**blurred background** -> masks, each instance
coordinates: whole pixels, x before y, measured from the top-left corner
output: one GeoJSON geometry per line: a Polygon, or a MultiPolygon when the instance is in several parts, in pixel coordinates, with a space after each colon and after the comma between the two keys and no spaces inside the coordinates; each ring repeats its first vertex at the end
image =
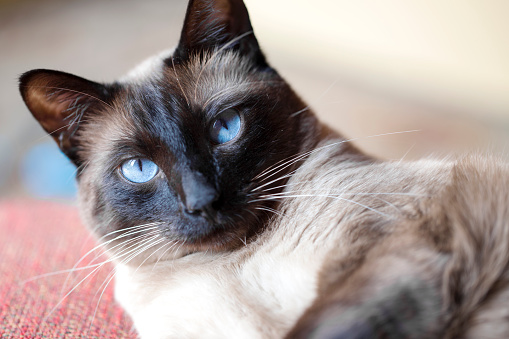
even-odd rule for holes
{"type": "MultiPolygon", "coordinates": [[[[509,2],[505,0],[416,0],[412,1],[398,0],[246,0],[256,35],[270,62],[294,87],[322,119],[369,153],[387,159],[414,159],[429,155],[440,157],[476,149],[506,156],[509,137],[509,2]],[[380,134],[414,130],[419,131],[375,137],[380,134]]],[[[97,81],[113,81],[145,58],[177,43],[187,4],[185,0],[0,0],[0,199],[30,197],[72,201],[74,194],[73,178],[74,170],[31,116],[22,101],[17,88],[17,79],[21,73],[34,68],[58,69],[97,81]]]]}

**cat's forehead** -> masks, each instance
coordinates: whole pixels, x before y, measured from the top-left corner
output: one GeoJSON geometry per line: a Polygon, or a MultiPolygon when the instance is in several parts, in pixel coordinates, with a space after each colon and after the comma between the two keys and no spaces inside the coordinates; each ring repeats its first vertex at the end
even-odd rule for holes
{"type": "Polygon", "coordinates": [[[243,101],[246,96],[259,92],[267,85],[273,85],[273,74],[256,71],[249,60],[232,51],[225,51],[217,50],[191,56],[185,61],[174,60],[171,53],[167,51],[145,61],[128,74],[123,80],[129,84],[126,96],[132,101],[140,100],[137,104],[148,103],[143,98],[157,95],[164,100],[169,100],[196,111],[205,112],[215,105],[226,105],[230,103],[234,104],[243,101]]]}
{"type": "Polygon", "coordinates": [[[264,74],[254,71],[249,61],[238,56],[234,52],[224,53],[217,51],[204,57],[196,56],[191,58],[187,63],[175,66],[171,59],[168,62],[169,66],[166,70],[166,76],[170,83],[176,83],[191,106],[205,108],[212,103],[232,100],[242,100],[238,96],[243,94],[247,95],[250,90],[255,90],[263,85],[264,78],[264,74]]]}
{"type": "Polygon", "coordinates": [[[245,103],[248,98],[262,94],[267,86],[278,86],[273,74],[256,71],[248,60],[243,59],[234,52],[224,52],[216,51],[209,54],[196,55],[185,62],[176,62],[169,56],[160,55],[155,59],[148,60],[120,82],[120,88],[110,106],[92,122],[93,127],[84,132],[88,140],[94,140],[89,149],[105,155],[117,152],[119,144],[132,144],[137,143],[156,147],[165,146],[178,147],[174,140],[184,139],[181,134],[189,132],[189,127],[207,123],[222,110],[245,103]]]}

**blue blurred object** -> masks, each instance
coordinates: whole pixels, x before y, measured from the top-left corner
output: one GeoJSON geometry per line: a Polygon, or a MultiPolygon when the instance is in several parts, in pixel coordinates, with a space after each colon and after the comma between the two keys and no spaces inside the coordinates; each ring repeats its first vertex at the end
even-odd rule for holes
{"type": "Polygon", "coordinates": [[[21,165],[21,176],[23,184],[29,194],[35,197],[42,198],[64,198],[75,197],[77,190],[75,180],[76,172],[76,168],[60,150],[54,142],[48,142],[34,146],[25,156],[21,165]]]}

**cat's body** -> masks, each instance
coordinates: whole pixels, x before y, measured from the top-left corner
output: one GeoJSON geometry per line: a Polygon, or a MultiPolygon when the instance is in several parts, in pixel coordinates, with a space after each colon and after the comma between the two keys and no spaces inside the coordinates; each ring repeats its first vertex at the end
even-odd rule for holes
{"type": "MultiPolygon", "coordinates": [[[[282,338],[293,326],[317,297],[316,286],[320,285],[324,261],[338,260],[360,269],[358,252],[383,241],[381,234],[389,232],[382,227],[387,223],[402,223],[418,218],[420,205],[426,205],[422,200],[436,193],[437,188],[442,186],[450,169],[437,168],[434,162],[407,165],[373,164],[369,161],[360,162],[352,160],[350,156],[339,157],[342,147],[338,145],[313,154],[292,178],[287,187],[288,195],[301,197],[285,199],[279,210],[279,216],[270,223],[274,225],[254,241],[233,252],[215,254],[209,253],[196,253],[175,261],[168,261],[140,268],[123,266],[117,275],[117,299],[133,317],[142,336],[149,338],[175,337],[198,338],[282,338]],[[389,167],[392,173],[380,182],[364,179],[389,167]],[[391,191],[410,182],[414,185],[402,194],[390,195],[391,191]],[[386,192],[387,194],[362,195],[362,192],[386,192]],[[360,229],[358,225],[365,225],[371,229],[360,229]],[[437,185],[429,186],[432,177],[437,185]],[[364,204],[372,206],[373,210],[365,209],[364,204]],[[358,180],[344,180],[354,177],[358,180]]],[[[419,244],[429,257],[436,259],[436,270],[442,269],[446,259],[436,252],[431,244],[419,244]]],[[[399,272],[390,267],[384,269],[405,276],[411,268],[398,265],[399,272]]],[[[437,275],[428,278],[431,282],[437,275]]],[[[347,267],[349,274],[353,267],[347,267]]]]}
{"type": "Polygon", "coordinates": [[[341,152],[341,145],[314,153],[289,181],[286,194],[296,198],[286,198],[271,225],[257,240],[233,252],[223,253],[196,253],[175,261],[167,261],[141,267],[119,266],[116,288],[117,299],[133,318],[143,338],[283,338],[298,324],[290,336],[305,337],[314,331],[317,338],[439,338],[503,338],[509,332],[507,264],[509,260],[508,237],[509,168],[495,159],[472,156],[456,161],[374,162],[341,152]]]}
{"type": "Polygon", "coordinates": [[[30,110],[78,168],[79,195],[83,219],[100,239],[116,263],[116,298],[131,316],[142,338],[279,338],[283,337],[348,338],[371,338],[498,337],[507,332],[509,307],[505,305],[509,231],[509,168],[495,159],[472,156],[449,161],[383,162],[362,154],[347,141],[318,122],[309,109],[267,63],[254,38],[245,7],[240,0],[191,0],[178,48],[151,59],[117,83],[104,85],[56,71],[36,70],[21,76],[21,93],[30,110]]]}

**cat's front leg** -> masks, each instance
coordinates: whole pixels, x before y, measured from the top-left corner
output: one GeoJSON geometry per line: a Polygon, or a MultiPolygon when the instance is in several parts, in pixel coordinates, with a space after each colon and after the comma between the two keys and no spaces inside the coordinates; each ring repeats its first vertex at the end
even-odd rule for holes
{"type": "Polygon", "coordinates": [[[381,250],[375,249],[355,271],[341,277],[334,283],[322,289],[313,306],[308,309],[287,336],[287,338],[296,339],[310,338],[317,339],[406,338],[439,338],[444,327],[443,300],[440,281],[448,256],[422,248],[417,248],[397,250],[397,245],[388,241],[381,250]],[[413,255],[402,255],[406,252],[413,255]]]}

